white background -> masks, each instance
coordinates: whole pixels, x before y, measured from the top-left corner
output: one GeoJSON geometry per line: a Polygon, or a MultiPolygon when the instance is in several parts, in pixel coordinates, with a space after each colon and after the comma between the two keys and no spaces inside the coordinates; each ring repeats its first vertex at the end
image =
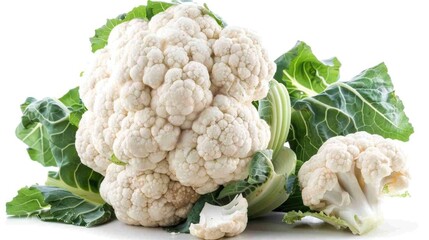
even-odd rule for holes
{"type": "MultiPolygon", "coordinates": [[[[229,24],[247,27],[260,34],[273,60],[293,46],[298,39],[307,42],[319,58],[338,57],[342,63],[341,78],[346,81],[361,71],[383,61],[387,64],[398,94],[404,102],[407,113],[415,128],[415,133],[409,142],[403,145],[408,154],[413,178],[410,190],[412,198],[387,200],[385,206],[385,223],[378,229],[359,239],[419,237],[427,231],[428,179],[426,175],[429,169],[427,120],[428,102],[429,39],[427,35],[429,27],[428,7],[421,1],[249,1],[206,0],[212,10],[222,16],[229,24]]],[[[20,119],[19,105],[29,96],[40,98],[47,96],[58,97],[80,83],[79,74],[85,67],[91,56],[88,38],[92,36],[94,29],[104,24],[106,18],[115,16],[145,2],[135,0],[119,1],[115,0],[57,1],[52,0],[24,1],[0,1],[0,80],[2,84],[0,98],[0,148],[1,152],[0,185],[0,239],[15,239],[25,237],[38,238],[53,238],[59,236],[63,239],[89,238],[94,239],[112,239],[123,237],[130,239],[188,239],[189,235],[174,236],[157,229],[149,229],[127,226],[116,221],[105,226],[88,229],[60,224],[41,222],[37,219],[22,219],[6,218],[4,203],[12,198],[20,187],[44,182],[46,170],[38,164],[29,160],[24,145],[14,137],[14,130],[20,119]]],[[[315,236],[329,238],[354,238],[349,232],[337,231],[324,224],[301,225],[289,226],[280,222],[281,216],[275,215],[250,223],[247,230],[239,239],[282,239],[295,238],[310,239],[315,236]]]]}

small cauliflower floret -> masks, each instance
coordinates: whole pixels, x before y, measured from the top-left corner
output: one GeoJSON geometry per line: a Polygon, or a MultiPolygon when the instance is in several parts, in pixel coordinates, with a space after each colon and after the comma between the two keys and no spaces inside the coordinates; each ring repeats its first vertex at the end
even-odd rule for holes
{"type": "Polygon", "coordinates": [[[245,229],[247,225],[247,210],[248,204],[246,199],[240,194],[233,199],[230,203],[224,206],[216,206],[206,203],[205,204],[200,214],[200,219],[199,223],[195,224],[191,224],[189,229],[191,234],[197,237],[204,239],[219,239],[225,237],[231,237],[236,236],[242,233],[245,229]]]}
{"type": "Polygon", "coordinates": [[[199,154],[207,161],[212,161],[220,158],[224,156],[232,158],[244,158],[251,157],[255,151],[265,149],[268,145],[269,137],[262,142],[252,140],[258,136],[258,129],[266,133],[270,131],[267,124],[259,118],[255,119],[255,115],[251,112],[256,110],[250,105],[245,105],[238,102],[234,99],[223,95],[217,95],[213,101],[213,105],[202,112],[197,120],[193,124],[192,129],[199,134],[197,148],[199,154]],[[257,126],[258,121],[260,125],[257,126]]]}
{"type": "Polygon", "coordinates": [[[152,108],[156,109],[156,113],[160,116],[168,119],[170,123],[176,126],[181,126],[182,129],[189,129],[199,113],[207,107],[212,102],[212,93],[209,89],[210,85],[209,75],[206,67],[200,63],[196,62],[189,62],[183,69],[177,68],[170,69],[166,74],[165,79],[165,83],[156,91],[152,101],[152,108]]]}
{"type": "Polygon", "coordinates": [[[214,191],[218,188],[218,184],[216,184],[212,178],[207,174],[207,171],[204,165],[205,163],[204,159],[200,157],[196,149],[197,144],[197,140],[198,134],[190,130],[185,130],[187,131],[183,131],[178,144],[175,150],[169,153],[168,159],[170,170],[181,183],[186,186],[192,186],[194,190],[198,193],[202,194],[214,191]]]}
{"type": "Polygon", "coordinates": [[[382,220],[382,214],[380,209],[381,199],[384,194],[392,195],[399,194],[407,188],[409,175],[406,166],[406,158],[400,149],[389,139],[385,139],[377,135],[371,135],[365,132],[358,132],[344,137],[340,136],[329,139],[321,146],[317,154],[304,163],[299,171],[298,176],[302,192],[303,203],[312,210],[321,211],[330,216],[339,218],[354,234],[363,234],[378,226],[382,220]]]}
{"type": "Polygon", "coordinates": [[[88,122],[94,122],[93,115],[90,111],[89,113],[84,114],[80,122],[79,130],[76,134],[76,148],[80,158],[81,162],[91,168],[95,171],[105,175],[107,167],[111,163],[108,159],[104,157],[95,149],[93,144],[91,135],[92,131],[91,126],[88,122]]]}
{"type": "Polygon", "coordinates": [[[148,227],[165,226],[170,226],[178,223],[185,218],[193,203],[198,199],[198,195],[189,187],[182,186],[177,182],[171,180],[167,174],[163,173],[159,173],[157,168],[153,171],[147,171],[137,172],[129,166],[122,166],[111,164],[107,170],[105,178],[100,187],[100,193],[103,199],[115,209],[115,215],[121,221],[133,225],[140,225],[148,227]]]}
{"type": "Polygon", "coordinates": [[[165,119],[157,117],[154,111],[149,108],[144,108],[146,109],[134,113],[130,112],[127,117],[122,120],[121,128],[113,145],[113,151],[115,155],[121,162],[135,164],[140,166],[144,166],[148,169],[152,169],[155,168],[156,164],[165,158],[168,151],[175,149],[180,133],[180,129],[168,123],[165,119]]]}
{"type": "Polygon", "coordinates": [[[219,88],[220,93],[233,97],[242,102],[249,102],[261,99],[266,96],[269,88],[268,83],[272,78],[275,70],[275,64],[269,60],[267,54],[260,44],[258,37],[254,34],[244,29],[235,27],[226,27],[221,31],[219,39],[213,45],[213,49],[215,56],[215,63],[212,70],[212,81],[215,86],[219,88]]]}
{"type": "Polygon", "coordinates": [[[255,114],[251,111],[256,111],[253,106],[240,104],[234,99],[221,95],[217,95],[213,102],[213,106],[208,108],[201,113],[199,117],[193,124],[192,131],[185,131],[182,135],[176,150],[170,153],[168,158],[170,165],[170,169],[180,182],[184,185],[193,187],[199,194],[203,194],[213,191],[222,185],[232,181],[244,179],[248,175],[247,167],[254,152],[265,149],[269,141],[269,126],[255,114]]]}

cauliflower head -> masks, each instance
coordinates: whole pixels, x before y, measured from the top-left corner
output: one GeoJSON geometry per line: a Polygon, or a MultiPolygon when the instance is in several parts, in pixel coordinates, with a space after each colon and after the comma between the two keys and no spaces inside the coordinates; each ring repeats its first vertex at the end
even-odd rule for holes
{"type": "Polygon", "coordinates": [[[148,226],[175,224],[184,217],[189,205],[195,202],[195,192],[202,194],[216,190],[220,185],[247,177],[247,167],[252,155],[257,151],[266,149],[270,138],[269,126],[258,115],[251,103],[267,95],[269,81],[274,75],[275,65],[268,57],[257,35],[245,29],[237,27],[221,27],[216,20],[200,7],[192,4],[178,4],[154,16],[150,20],[136,19],[117,25],[111,32],[106,46],[96,51],[92,62],[84,73],[84,80],[80,87],[80,94],[87,109],[80,123],[76,138],[77,151],[83,163],[106,177],[101,189],[103,198],[113,206],[119,219],[127,223],[148,226]],[[189,197],[179,206],[166,199],[164,195],[176,188],[185,189],[189,197]],[[153,195],[147,194],[146,188],[155,190],[159,187],[164,192],[153,195]],[[156,215],[155,209],[169,213],[156,215]],[[161,165],[164,172],[158,172],[161,165]],[[112,162],[122,165],[116,167],[112,162]]]}
{"type": "Polygon", "coordinates": [[[380,208],[382,195],[395,195],[403,193],[408,186],[409,176],[406,164],[406,158],[404,154],[395,144],[393,140],[384,138],[378,135],[372,135],[365,132],[358,132],[349,135],[330,138],[322,145],[316,154],[303,164],[298,173],[299,182],[302,190],[303,203],[312,210],[321,211],[328,216],[339,218],[354,234],[363,234],[375,228],[382,220],[382,214],[380,208]]]}

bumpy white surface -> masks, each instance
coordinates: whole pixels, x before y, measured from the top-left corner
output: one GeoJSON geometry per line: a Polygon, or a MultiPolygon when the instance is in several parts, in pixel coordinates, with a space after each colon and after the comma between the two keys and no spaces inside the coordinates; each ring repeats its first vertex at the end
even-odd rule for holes
{"type": "Polygon", "coordinates": [[[107,170],[106,177],[103,181],[100,188],[100,194],[115,210],[115,214],[118,219],[123,222],[132,225],[141,225],[149,227],[164,226],[168,226],[176,224],[187,215],[188,211],[192,208],[192,203],[198,199],[199,195],[194,192],[191,187],[186,187],[175,181],[171,180],[167,173],[168,168],[158,168],[153,171],[149,171],[136,172],[131,168],[127,166],[121,166],[114,164],[110,164],[107,170]]]}
{"type": "MultiPolygon", "coordinates": [[[[168,171],[164,176],[202,194],[213,191],[223,184],[246,177],[248,163],[254,152],[267,148],[270,136],[269,127],[258,115],[251,102],[265,97],[268,90],[268,81],[273,77],[275,66],[268,58],[257,36],[245,29],[234,27],[221,28],[212,17],[204,14],[200,7],[184,4],[172,7],[152,18],[149,23],[138,18],[117,26],[112,30],[106,47],[96,52],[92,64],[84,73],[85,78],[80,88],[82,99],[88,110],[84,115],[77,134],[77,149],[83,163],[106,176],[111,182],[120,175],[119,170],[106,170],[113,156],[126,165],[127,172],[142,173],[154,171],[166,162],[168,171]]],[[[124,211],[131,206],[121,208],[119,203],[110,200],[120,219],[128,223],[151,226],[177,223],[180,219],[164,215],[165,219],[131,221],[130,211],[124,211]]],[[[195,200],[190,198],[187,203],[192,204],[195,200]]],[[[103,197],[111,199],[105,191],[103,197]]],[[[141,180],[142,188],[147,183],[141,180]]]]}

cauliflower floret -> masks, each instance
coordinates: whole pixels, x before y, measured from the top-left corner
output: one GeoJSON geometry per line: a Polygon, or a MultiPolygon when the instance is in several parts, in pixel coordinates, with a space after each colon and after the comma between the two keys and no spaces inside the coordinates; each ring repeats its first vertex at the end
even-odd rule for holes
{"type": "Polygon", "coordinates": [[[309,206],[312,210],[321,211],[328,215],[340,218],[354,234],[362,234],[376,227],[382,221],[382,215],[380,209],[380,199],[385,194],[394,195],[404,191],[408,185],[408,171],[406,167],[406,158],[400,149],[389,139],[385,139],[378,135],[372,135],[365,132],[359,132],[345,136],[333,137],[324,143],[316,154],[303,164],[298,174],[304,205],[309,206]]]}
{"type": "Polygon", "coordinates": [[[217,95],[213,102],[213,106],[208,108],[202,112],[200,116],[193,124],[192,129],[199,135],[197,149],[199,154],[207,161],[212,161],[223,156],[234,158],[244,158],[252,156],[252,149],[261,150],[266,148],[268,143],[269,138],[255,146],[251,146],[255,143],[256,145],[258,142],[251,139],[258,136],[257,129],[262,126],[256,126],[257,121],[263,125],[265,132],[269,132],[267,124],[259,118],[255,119],[252,111],[257,111],[251,106],[242,104],[231,98],[221,95],[217,95]],[[255,134],[252,137],[251,133],[255,134]]]}
{"type": "Polygon", "coordinates": [[[191,234],[202,239],[219,239],[225,237],[231,237],[236,236],[243,232],[246,228],[248,219],[247,214],[247,210],[248,204],[246,199],[240,194],[231,201],[231,202],[224,206],[216,206],[206,203],[200,213],[200,221],[196,224],[191,224],[189,229],[191,234]]]}
{"type": "Polygon", "coordinates": [[[153,97],[152,108],[156,109],[156,113],[160,116],[168,119],[170,123],[176,126],[180,126],[184,129],[190,128],[192,123],[201,111],[205,109],[212,102],[212,93],[209,89],[210,85],[210,81],[208,72],[205,66],[197,62],[189,62],[183,69],[177,68],[173,68],[168,71],[165,76],[165,83],[156,91],[154,91],[155,96],[153,97]]]}
{"type": "Polygon", "coordinates": [[[159,173],[157,168],[153,171],[147,171],[137,172],[128,166],[122,166],[111,164],[107,170],[105,178],[100,187],[100,193],[103,199],[115,209],[115,215],[121,221],[133,225],[140,225],[148,227],[165,226],[170,226],[178,223],[185,218],[193,203],[198,199],[198,195],[189,187],[182,186],[177,182],[171,180],[167,174],[163,173],[159,173]]]}
{"type": "Polygon", "coordinates": [[[231,96],[242,102],[249,102],[261,99],[267,95],[269,87],[268,82],[272,79],[275,69],[274,63],[269,60],[267,54],[260,44],[258,37],[254,34],[244,29],[235,27],[226,27],[221,31],[219,39],[213,45],[213,51],[215,55],[215,63],[212,70],[212,81],[222,94],[231,96]]]}
{"type": "Polygon", "coordinates": [[[213,102],[213,106],[208,108],[201,113],[199,118],[193,124],[192,131],[185,131],[182,135],[178,145],[175,151],[170,152],[168,159],[170,164],[170,169],[181,183],[187,186],[192,186],[198,193],[202,194],[214,191],[218,186],[235,180],[243,179],[248,175],[247,167],[253,153],[266,148],[269,141],[269,126],[255,114],[256,110],[252,106],[242,105],[232,98],[221,95],[217,95],[213,102]],[[252,139],[262,136],[260,139],[254,140],[252,139]]]}
{"type": "Polygon", "coordinates": [[[129,112],[127,117],[122,120],[121,128],[113,145],[113,151],[116,157],[121,161],[125,163],[130,163],[149,167],[147,168],[152,169],[156,166],[155,164],[161,161],[166,157],[167,153],[175,148],[180,134],[180,129],[168,123],[165,119],[157,117],[154,111],[149,108],[144,108],[146,109],[136,112],[129,112]],[[145,162],[145,164],[139,163],[140,162],[145,162]]]}

